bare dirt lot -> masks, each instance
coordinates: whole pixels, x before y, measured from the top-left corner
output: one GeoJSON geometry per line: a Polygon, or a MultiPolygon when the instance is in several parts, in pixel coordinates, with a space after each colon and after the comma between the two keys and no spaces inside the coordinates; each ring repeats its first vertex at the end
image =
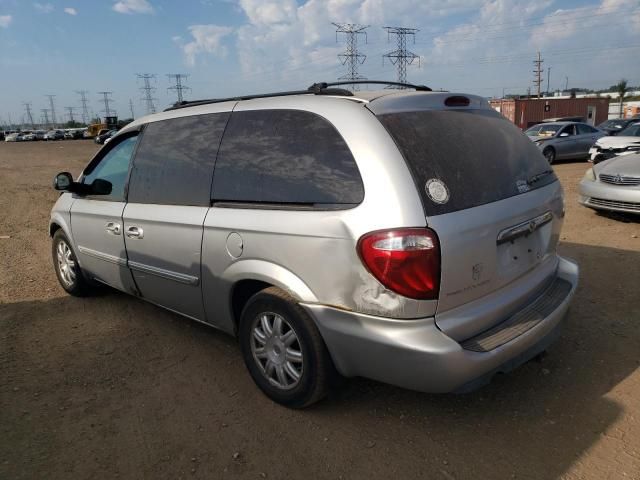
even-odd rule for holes
{"type": "Polygon", "coordinates": [[[560,251],[581,263],[581,284],[561,337],[542,362],[531,362],[474,393],[460,396],[421,394],[354,378],[321,404],[304,411],[290,411],[268,401],[252,383],[232,338],[116,291],[86,299],[71,298],[59,287],[51,264],[47,226],[49,211],[57,196],[50,186],[54,174],[65,169],[77,175],[97,147],[89,141],[64,141],[52,143],[0,143],[0,479],[206,478],[307,478],[550,479],[640,479],[640,223],[631,219],[602,216],[577,204],[576,186],[587,167],[585,163],[560,164],[555,167],[566,190],[567,213],[560,251]]]}

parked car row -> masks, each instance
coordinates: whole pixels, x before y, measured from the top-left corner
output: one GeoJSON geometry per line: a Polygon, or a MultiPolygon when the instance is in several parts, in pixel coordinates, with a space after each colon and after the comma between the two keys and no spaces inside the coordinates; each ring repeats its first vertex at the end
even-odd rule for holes
{"type": "MultiPolygon", "coordinates": [[[[549,122],[541,123],[530,128],[525,131],[531,140],[536,144],[550,164],[557,160],[564,159],[587,159],[595,164],[616,156],[631,154],[640,151],[640,120],[607,121],[611,122],[622,122],[615,125],[625,124],[626,128],[611,135],[605,130],[580,122],[549,122]]],[[[614,128],[612,123],[608,123],[609,127],[614,128]]]]}
{"type": "Polygon", "coordinates": [[[83,134],[86,129],[84,128],[79,128],[75,129],[55,129],[47,131],[45,130],[25,131],[15,132],[4,132],[4,142],[40,141],[38,140],[50,141],[68,139],[78,139],[83,138],[83,134]]]}

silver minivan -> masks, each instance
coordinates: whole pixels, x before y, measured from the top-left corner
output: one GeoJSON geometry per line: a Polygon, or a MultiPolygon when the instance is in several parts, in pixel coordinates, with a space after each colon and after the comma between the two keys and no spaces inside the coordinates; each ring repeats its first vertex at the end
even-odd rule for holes
{"type": "Polygon", "coordinates": [[[508,371],[543,352],[556,336],[578,284],[578,266],[556,253],[564,212],[562,186],[535,144],[478,96],[429,91],[427,87],[352,92],[327,84],[315,84],[311,90],[185,103],[129,124],[95,155],[75,182],[67,171],[57,175],[53,186],[63,192],[51,212],[52,259],[61,285],[71,295],[87,295],[102,283],[236,336],[249,372],[260,389],[273,400],[291,407],[304,407],[324,397],[335,378],[360,376],[424,392],[466,392],[487,383],[496,373],[508,371]]]}

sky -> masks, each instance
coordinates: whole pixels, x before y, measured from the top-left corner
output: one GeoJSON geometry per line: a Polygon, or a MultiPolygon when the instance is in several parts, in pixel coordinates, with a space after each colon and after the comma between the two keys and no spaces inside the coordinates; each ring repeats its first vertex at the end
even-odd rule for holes
{"type": "Polygon", "coordinates": [[[130,117],[130,99],[137,117],[147,113],[136,74],[156,74],[152,82],[156,107],[162,110],[176,100],[167,73],[188,74],[184,83],[192,89],[184,93],[187,99],[219,97],[305,88],[317,81],[333,81],[347,72],[336,56],[345,49],[345,35],[336,35],[334,22],[369,26],[358,38],[358,51],[367,56],[358,73],[370,79],[396,80],[396,67],[382,56],[398,48],[394,36],[388,37],[386,26],[416,28],[415,35],[407,38],[407,48],[420,57],[407,67],[408,81],[442,89],[491,96],[524,92],[533,85],[533,57],[542,52],[545,90],[550,67],[550,89],[569,87],[604,88],[625,77],[633,86],[640,83],[640,0],[216,0],[0,0],[0,123],[20,122],[25,113],[24,102],[30,102],[34,120],[39,121],[42,109],[50,107],[47,95],[53,95],[57,117],[69,118],[65,107],[73,107],[76,118],[80,112],[79,90],[87,90],[90,113],[100,114],[104,107],[97,92],[112,91],[112,106],[121,118],[130,117]]]}

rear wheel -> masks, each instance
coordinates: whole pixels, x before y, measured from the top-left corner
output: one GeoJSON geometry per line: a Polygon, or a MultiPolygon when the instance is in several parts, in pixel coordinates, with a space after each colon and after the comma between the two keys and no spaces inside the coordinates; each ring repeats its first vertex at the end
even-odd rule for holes
{"type": "Polygon", "coordinates": [[[77,258],[68,239],[61,229],[53,235],[52,250],[52,255],[54,266],[59,283],[66,292],[74,296],[86,296],[90,294],[94,291],[94,287],[85,277],[77,261],[77,258]]]}
{"type": "Polygon", "coordinates": [[[543,154],[547,160],[549,164],[553,164],[555,160],[556,154],[555,150],[551,147],[548,147],[543,150],[543,154]]]}
{"type": "Polygon", "coordinates": [[[288,407],[301,408],[308,406],[322,399],[328,392],[330,379],[334,374],[334,368],[330,356],[318,330],[313,321],[291,296],[276,287],[270,287],[254,295],[247,303],[242,312],[239,329],[239,339],[244,361],[253,379],[258,386],[269,398],[288,407]]]}

